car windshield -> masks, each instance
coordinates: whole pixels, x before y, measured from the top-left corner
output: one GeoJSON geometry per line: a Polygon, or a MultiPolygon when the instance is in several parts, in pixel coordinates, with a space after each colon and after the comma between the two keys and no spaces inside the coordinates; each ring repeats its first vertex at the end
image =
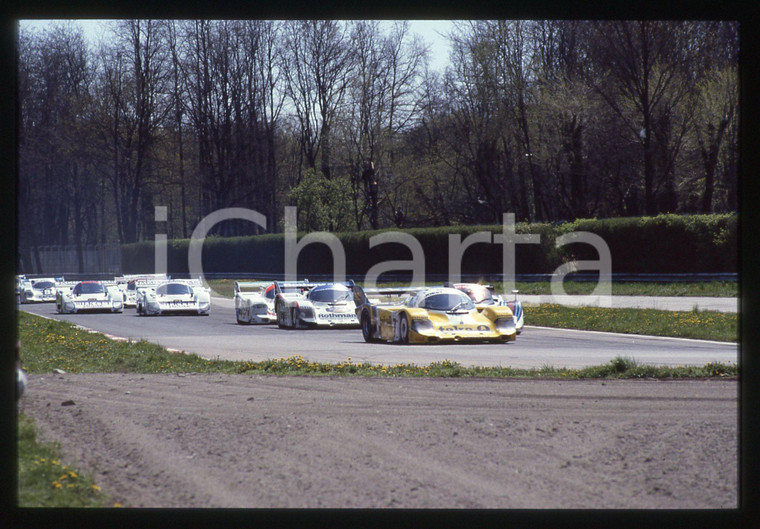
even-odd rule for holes
{"type": "Polygon", "coordinates": [[[455,309],[462,310],[471,310],[474,306],[472,300],[463,293],[460,292],[456,293],[442,293],[432,295],[424,299],[420,306],[427,309],[432,310],[447,311],[455,309]]]}
{"type": "Polygon", "coordinates": [[[74,289],[73,295],[92,294],[101,294],[106,292],[104,286],[98,283],[79,283],[74,289]]]}
{"type": "Polygon", "coordinates": [[[274,286],[269,286],[271,287],[268,287],[265,293],[265,297],[268,299],[274,299],[275,295],[274,286]]]}
{"type": "Polygon", "coordinates": [[[493,303],[493,297],[490,290],[484,286],[480,285],[474,285],[472,286],[460,287],[459,289],[469,296],[472,301],[476,303],[493,303]]]}
{"type": "Polygon", "coordinates": [[[50,281],[38,281],[33,284],[33,288],[39,290],[43,290],[54,287],[54,283],[50,281]]]}
{"type": "Polygon", "coordinates": [[[352,297],[351,291],[345,288],[341,289],[327,287],[329,288],[320,288],[312,290],[309,294],[309,300],[316,302],[337,302],[350,300],[352,297]]]}
{"type": "Polygon", "coordinates": [[[191,289],[187,285],[183,284],[176,283],[174,284],[168,284],[162,285],[155,291],[159,295],[186,295],[192,293],[191,289]]]}

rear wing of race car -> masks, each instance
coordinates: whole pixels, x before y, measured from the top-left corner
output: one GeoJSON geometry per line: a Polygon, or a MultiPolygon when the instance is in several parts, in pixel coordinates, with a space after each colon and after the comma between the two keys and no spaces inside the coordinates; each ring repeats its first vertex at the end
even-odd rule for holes
{"type": "Polygon", "coordinates": [[[81,281],[66,281],[61,278],[61,280],[55,282],[56,291],[62,292],[66,292],[66,291],[70,292],[81,281]]]}
{"type": "Polygon", "coordinates": [[[171,280],[165,278],[159,277],[144,277],[144,276],[134,280],[135,291],[155,291],[157,287],[171,280]]]}
{"type": "MultiPolygon", "coordinates": [[[[88,281],[89,280],[66,281],[62,280],[64,278],[59,278],[61,281],[56,280],[55,285],[56,290],[60,292],[71,292],[76,285],[80,283],[88,281]]],[[[101,284],[108,290],[116,289],[117,285],[115,281],[93,281],[101,284]]]]}
{"type": "Polygon", "coordinates": [[[301,294],[317,285],[312,283],[307,279],[300,281],[274,281],[275,290],[275,294],[301,294]]]}
{"type": "Polygon", "coordinates": [[[307,279],[302,281],[275,281],[275,294],[294,294],[303,295],[308,291],[316,287],[322,286],[343,285],[353,292],[355,288],[355,284],[353,280],[351,280],[344,282],[309,282],[307,279]]]}
{"type": "Polygon", "coordinates": [[[203,282],[199,277],[194,279],[181,279],[171,280],[171,282],[184,284],[194,289],[200,289],[205,291],[210,292],[211,289],[204,286],[203,282]]]}
{"type": "Polygon", "coordinates": [[[355,303],[357,307],[364,304],[381,305],[390,305],[397,304],[409,296],[426,289],[429,287],[395,287],[373,288],[363,288],[355,285],[354,292],[355,303]]]}
{"type": "Polygon", "coordinates": [[[240,293],[250,291],[265,290],[275,283],[272,281],[236,281],[234,284],[234,293],[240,293]]]}
{"type": "Polygon", "coordinates": [[[114,277],[114,281],[117,286],[122,289],[126,289],[128,283],[133,280],[154,280],[167,281],[172,277],[166,274],[131,274],[127,275],[118,276],[114,277]]]}
{"type": "Polygon", "coordinates": [[[204,287],[203,282],[199,279],[169,279],[154,277],[150,278],[143,278],[135,280],[135,288],[137,291],[144,290],[150,290],[155,291],[160,286],[167,283],[175,283],[184,284],[195,289],[205,290],[210,293],[210,289],[204,287]]]}

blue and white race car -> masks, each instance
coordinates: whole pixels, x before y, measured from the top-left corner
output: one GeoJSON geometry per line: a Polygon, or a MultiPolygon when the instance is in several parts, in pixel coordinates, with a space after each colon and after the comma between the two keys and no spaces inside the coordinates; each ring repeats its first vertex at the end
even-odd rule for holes
{"type": "Polygon", "coordinates": [[[137,299],[136,304],[137,315],[190,314],[209,315],[211,305],[210,290],[204,287],[200,279],[178,280],[169,280],[156,285],[153,279],[147,280],[136,280],[137,299]]]}
{"type": "Polygon", "coordinates": [[[105,312],[119,313],[123,312],[123,296],[114,282],[86,281],[76,282],[72,289],[71,282],[59,283],[56,295],[56,308],[59,313],[105,312]]]}
{"type": "Polygon", "coordinates": [[[354,285],[353,280],[345,283],[319,283],[275,282],[275,310],[278,326],[282,328],[304,328],[359,327],[360,323],[356,313],[356,307],[354,299],[354,285]]]}
{"type": "Polygon", "coordinates": [[[508,306],[513,315],[517,335],[521,334],[524,324],[524,319],[523,308],[521,302],[517,300],[517,290],[512,291],[515,297],[512,301],[505,300],[502,296],[494,294],[494,289],[493,285],[485,285],[477,283],[461,283],[451,284],[447,283],[446,286],[450,286],[459,290],[467,294],[481,313],[484,308],[491,306],[508,306]]]}

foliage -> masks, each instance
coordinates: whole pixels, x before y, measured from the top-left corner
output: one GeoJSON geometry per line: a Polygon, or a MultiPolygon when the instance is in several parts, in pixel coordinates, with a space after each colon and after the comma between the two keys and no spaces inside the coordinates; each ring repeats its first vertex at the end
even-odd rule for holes
{"type": "Polygon", "coordinates": [[[313,169],[307,169],[300,182],[292,188],[289,194],[290,203],[298,208],[298,227],[302,230],[310,232],[328,231],[332,232],[349,230],[351,226],[349,186],[345,178],[337,177],[329,179],[313,169]]]}
{"type": "MultiPolygon", "coordinates": [[[[518,222],[559,222],[583,218],[736,211],[738,200],[738,24],[724,21],[458,21],[452,25],[449,69],[431,72],[424,45],[404,22],[334,21],[193,20],[171,21],[121,20],[106,23],[102,43],[89,43],[77,23],[58,21],[40,32],[21,27],[18,38],[18,92],[19,242],[22,247],[59,244],[140,243],[163,227],[170,239],[187,238],[201,218],[223,207],[245,207],[265,214],[270,231],[279,229],[285,205],[298,205],[304,231],[498,224],[504,212],[515,212],[518,222]],[[154,206],[168,206],[168,221],[156,227],[154,206]],[[367,165],[374,164],[376,185],[363,177],[367,165]]],[[[230,221],[214,227],[213,233],[233,237],[260,233],[253,223],[230,221]]],[[[25,267],[35,258],[22,251],[25,267]]],[[[731,241],[721,255],[731,255],[731,241]]]]}
{"type": "MultiPolygon", "coordinates": [[[[591,232],[601,236],[611,250],[613,273],[666,273],[735,272],[738,268],[738,219],[736,215],[662,215],[654,217],[603,219],[587,219],[555,225],[544,223],[516,223],[516,234],[531,234],[540,236],[540,244],[516,244],[514,250],[516,273],[550,273],[567,260],[598,260],[599,256],[593,246],[577,243],[556,247],[556,237],[575,231],[591,232]]],[[[347,274],[365,274],[374,264],[393,260],[410,261],[412,257],[409,247],[400,243],[385,243],[370,248],[371,237],[388,232],[400,232],[413,236],[423,248],[426,274],[447,274],[449,259],[449,235],[460,235],[462,240],[475,233],[486,232],[491,234],[492,244],[474,244],[465,251],[462,258],[462,269],[469,273],[498,274],[503,271],[503,246],[495,237],[503,233],[504,227],[499,225],[397,229],[336,233],[346,253],[347,274]]],[[[284,269],[284,249],[285,239],[282,233],[245,237],[209,237],[203,244],[203,261],[204,272],[237,273],[264,273],[281,274],[284,269]]],[[[155,246],[150,241],[122,246],[122,270],[126,273],[148,273],[153,271],[155,246]]],[[[331,251],[326,244],[307,244],[299,253],[298,272],[304,274],[329,274],[333,272],[331,251]]],[[[189,240],[170,240],[168,244],[168,265],[170,273],[187,273],[189,240]]]]}

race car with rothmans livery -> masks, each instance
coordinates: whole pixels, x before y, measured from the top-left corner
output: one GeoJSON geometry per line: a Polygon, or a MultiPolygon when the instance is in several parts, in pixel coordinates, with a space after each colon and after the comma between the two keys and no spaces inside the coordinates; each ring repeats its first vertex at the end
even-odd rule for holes
{"type": "Polygon", "coordinates": [[[380,341],[407,344],[471,342],[507,342],[516,340],[516,330],[512,312],[507,306],[492,305],[479,310],[467,294],[455,288],[443,287],[400,289],[389,288],[367,289],[356,287],[356,313],[360,320],[363,337],[366,342],[380,341]]]}
{"type": "Polygon", "coordinates": [[[58,313],[106,312],[119,313],[123,312],[123,295],[114,282],[86,281],[75,282],[66,281],[58,283],[56,297],[56,308],[58,313]]]}
{"type": "Polygon", "coordinates": [[[62,282],[64,278],[54,278],[50,277],[40,278],[27,278],[22,275],[23,279],[17,279],[17,287],[18,299],[20,303],[28,303],[55,302],[57,289],[56,284],[62,282]]]}
{"type": "Polygon", "coordinates": [[[524,326],[524,317],[522,303],[515,298],[519,290],[511,290],[515,297],[512,301],[507,301],[501,296],[494,294],[494,286],[475,283],[458,283],[454,284],[446,283],[444,286],[456,288],[469,296],[475,304],[476,308],[482,311],[484,308],[495,305],[508,306],[513,315],[517,334],[521,333],[524,326]]]}
{"type": "Polygon", "coordinates": [[[163,274],[135,274],[133,275],[123,275],[114,278],[117,285],[123,293],[124,303],[125,307],[135,307],[137,299],[136,280],[151,281],[156,286],[169,280],[170,276],[163,274]]]}
{"type": "Polygon", "coordinates": [[[356,308],[354,300],[354,281],[343,283],[321,283],[275,282],[275,310],[278,326],[282,328],[306,328],[359,327],[359,321],[356,315],[356,308]]]}
{"type": "Polygon", "coordinates": [[[274,309],[274,302],[275,294],[273,282],[258,281],[246,282],[235,281],[234,286],[234,299],[237,324],[266,324],[275,323],[277,318],[274,309]]]}
{"type": "Polygon", "coordinates": [[[136,311],[138,315],[191,314],[206,315],[210,313],[211,302],[210,289],[204,287],[200,279],[174,280],[164,281],[157,285],[154,279],[136,280],[137,299],[136,304],[136,311]]]}

